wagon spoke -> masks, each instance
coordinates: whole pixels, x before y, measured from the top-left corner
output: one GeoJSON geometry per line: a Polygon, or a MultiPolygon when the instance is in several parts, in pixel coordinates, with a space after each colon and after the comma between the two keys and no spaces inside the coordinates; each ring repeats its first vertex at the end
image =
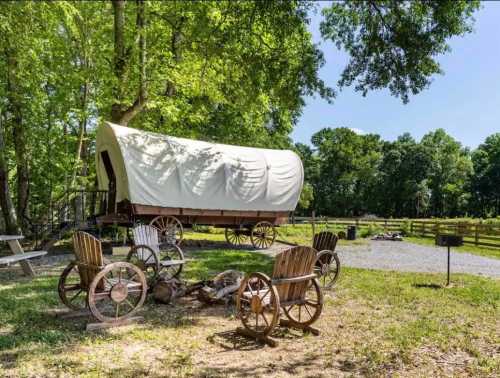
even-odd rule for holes
{"type": "Polygon", "coordinates": [[[265,315],[264,314],[263,312],[262,315],[261,313],[263,320],[264,318],[264,321],[269,328],[269,323],[265,315]]]}
{"type": "Polygon", "coordinates": [[[70,302],[73,302],[83,291],[81,288],[75,295],[71,297],[70,302]]]}
{"type": "Polygon", "coordinates": [[[115,318],[118,318],[119,316],[120,303],[118,301],[116,304],[115,318]]]}
{"type": "Polygon", "coordinates": [[[307,304],[304,304],[304,308],[305,308],[310,317],[311,319],[313,315],[312,315],[307,306],[307,304]]]}

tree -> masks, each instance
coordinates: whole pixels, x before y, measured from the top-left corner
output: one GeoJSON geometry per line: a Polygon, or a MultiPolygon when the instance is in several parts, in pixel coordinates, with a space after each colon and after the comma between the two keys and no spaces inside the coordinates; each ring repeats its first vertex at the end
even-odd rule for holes
{"type": "Polygon", "coordinates": [[[393,95],[402,98],[403,102],[408,102],[409,94],[416,94],[428,87],[434,74],[443,73],[436,57],[450,50],[447,40],[454,36],[464,35],[472,30],[472,13],[480,7],[480,1],[454,0],[404,1],[368,0],[366,1],[345,1],[335,2],[323,11],[325,18],[321,25],[321,33],[325,39],[330,39],[339,49],[343,48],[350,56],[350,60],[339,81],[340,86],[349,86],[355,83],[355,89],[366,95],[369,90],[388,88],[393,95]]]}
{"type": "Polygon", "coordinates": [[[471,179],[470,187],[472,199],[472,210],[476,215],[483,216],[498,216],[500,213],[500,133],[496,133],[486,138],[485,142],[478,147],[476,151],[472,154],[472,161],[474,169],[471,179]]]}
{"type": "Polygon", "coordinates": [[[435,131],[427,134],[422,138],[421,145],[426,148],[431,157],[431,166],[429,172],[429,188],[431,193],[430,204],[430,210],[432,215],[441,217],[446,216],[456,216],[465,212],[467,206],[468,196],[465,190],[468,178],[472,171],[472,165],[469,151],[463,147],[442,129],[439,129],[435,131]]]}
{"type": "Polygon", "coordinates": [[[347,128],[323,129],[312,136],[312,143],[317,149],[318,158],[320,162],[319,176],[315,186],[315,208],[317,213],[341,216],[358,216],[374,210],[376,205],[373,201],[378,167],[381,157],[381,143],[378,135],[359,135],[347,128]]]}
{"type": "Polygon", "coordinates": [[[404,216],[417,217],[425,215],[430,193],[427,187],[427,178],[429,174],[431,163],[431,157],[427,149],[418,143],[408,134],[403,134],[394,142],[385,142],[383,149],[383,157],[380,166],[380,173],[378,177],[377,192],[378,190],[378,213],[387,217],[389,216],[400,217],[404,216]]]}

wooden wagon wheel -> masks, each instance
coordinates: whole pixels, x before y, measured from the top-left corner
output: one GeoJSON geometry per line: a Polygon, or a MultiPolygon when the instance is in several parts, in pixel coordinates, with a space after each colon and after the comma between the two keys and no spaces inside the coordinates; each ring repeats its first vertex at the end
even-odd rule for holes
{"type": "Polygon", "coordinates": [[[139,268],[132,264],[127,262],[115,262],[104,267],[95,277],[90,285],[88,295],[88,303],[90,310],[94,317],[103,322],[116,323],[131,317],[142,305],[146,297],[147,288],[146,279],[143,273],[139,268]]]}
{"type": "Polygon", "coordinates": [[[225,238],[227,242],[228,243],[232,245],[236,245],[238,246],[244,244],[246,244],[248,240],[248,231],[244,229],[240,228],[226,228],[225,231],[225,238]]]}
{"type": "Polygon", "coordinates": [[[176,217],[172,216],[157,216],[151,221],[149,225],[154,227],[159,228],[162,241],[171,244],[180,245],[182,241],[183,237],[183,227],[180,221],[176,217]]]}
{"type": "Polygon", "coordinates": [[[253,226],[251,233],[251,239],[252,245],[256,248],[262,249],[269,248],[274,242],[277,233],[275,227],[270,222],[266,221],[262,221],[253,226]]]}
{"type": "Polygon", "coordinates": [[[323,305],[323,295],[318,281],[316,278],[311,280],[306,290],[303,302],[298,303],[283,307],[284,312],[285,314],[292,324],[300,328],[304,328],[315,322],[319,317],[322,311],[323,305]]]}
{"type": "Polygon", "coordinates": [[[74,262],[70,262],[63,271],[60,277],[58,285],[58,291],[61,301],[69,308],[78,311],[86,308],[87,302],[87,292],[82,286],[77,264],[74,262]]]}
{"type": "Polygon", "coordinates": [[[178,245],[164,244],[159,245],[159,271],[164,278],[170,279],[176,277],[181,273],[183,268],[183,264],[170,265],[168,262],[174,260],[184,260],[184,255],[181,249],[178,245]]]}
{"type": "Polygon", "coordinates": [[[239,317],[243,324],[250,334],[258,338],[264,338],[268,336],[276,325],[279,319],[280,311],[280,306],[278,293],[275,286],[271,285],[271,279],[264,274],[256,272],[252,273],[243,280],[241,284],[238,292],[236,304],[239,317]]]}
{"type": "Polygon", "coordinates": [[[132,247],[128,253],[126,261],[136,266],[144,272],[148,285],[151,287],[157,277],[160,270],[160,263],[158,255],[154,252],[152,248],[146,245],[137,245],[132,247]]]}
{"type": "Polygon", "coordinates": [[[340,262],[339,258],[337,254],[329,250],[324,250],[318,253],[314,269],[320,283],[323,288],[331,288],[336,282],[340,274],[340,262]]]}

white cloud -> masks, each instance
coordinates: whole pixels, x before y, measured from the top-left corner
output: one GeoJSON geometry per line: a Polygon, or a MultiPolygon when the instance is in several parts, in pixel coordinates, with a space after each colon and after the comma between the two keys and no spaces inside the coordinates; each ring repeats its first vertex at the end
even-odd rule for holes
{"type": "Polygon", "coordinates": [[[359,135],[365,135],[366,133],[366,132],[358,128],[349,128],[350,130],[359,135]]]}

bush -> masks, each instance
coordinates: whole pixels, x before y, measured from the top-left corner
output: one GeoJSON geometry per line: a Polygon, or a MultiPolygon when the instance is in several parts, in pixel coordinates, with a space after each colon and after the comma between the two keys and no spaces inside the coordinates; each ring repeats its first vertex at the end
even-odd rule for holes
{"type": "Polygon", "coordinates": [[[405,220],[401,225],[401,232],[403,236],[412,236],[411,227],[411,221],[409,220],[405,220]]]}
{"type": "Polygon", "coordinates": [[[381,226],[372,223],[367,226],[361,229],[360,228],[359,236],[363,238],[370,237],[383,232],[383,228],[381,226]]]}

